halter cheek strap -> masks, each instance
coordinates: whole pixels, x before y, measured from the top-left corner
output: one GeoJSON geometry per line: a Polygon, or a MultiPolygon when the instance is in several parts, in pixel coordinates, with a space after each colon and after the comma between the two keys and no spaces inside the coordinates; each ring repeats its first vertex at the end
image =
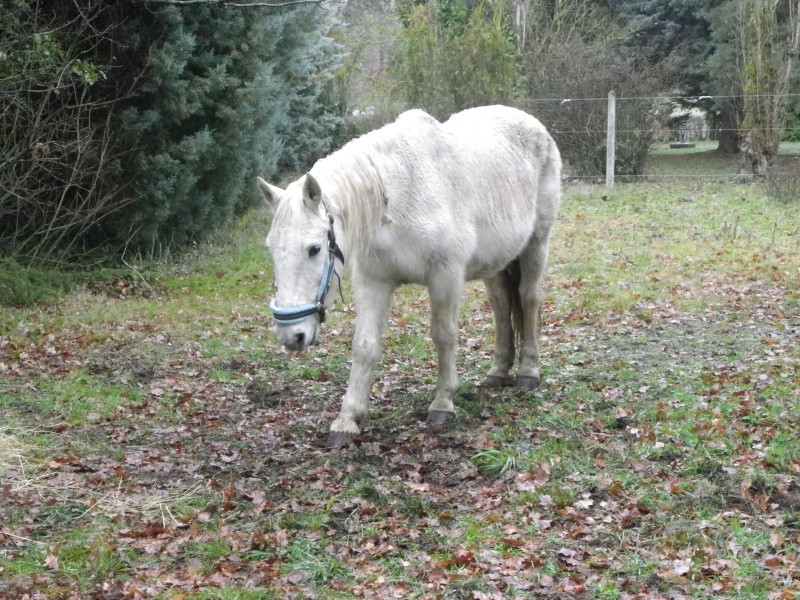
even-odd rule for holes
{"type": "Polygon", "coordinates": [[[331,213],[326,213],[329,221],[328,238],[328,254],[320,281],[316,298],[314,303],[285,308],[277,306],[276,297],[270,301],[269,307],[277,323],[281,325],[289,325],[296,324],[315,314],[319,315],[321,324],[325,321],[326,313],[324,305],[326,295],[330,287],[334,273],[338,276],[335,270],[335,259],[340,260],[344,265],[344,256],[336,242],[334,230],[334,219],[331,213]]]}

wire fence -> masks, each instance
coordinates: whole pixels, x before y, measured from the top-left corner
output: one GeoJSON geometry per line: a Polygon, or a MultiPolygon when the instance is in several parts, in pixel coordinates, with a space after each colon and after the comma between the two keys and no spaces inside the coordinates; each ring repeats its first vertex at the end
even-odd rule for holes
{"type": "MultiPolygon", "coordinates": [[[[739,95],[706,95],[692,96],[670,95],[640,96],[623,96],[617,97],[617,101],[638,100],[653,100],[678,101],[695,101],[697,102],[706,100],[737,99],[776,98],[800,98],[800,93],[789,93],[785,94],[761,94],[739,95]]],[[[569,98],[539,98],[527,99],[528,102],[558,102],[564,104],[571,102],[596,101],[607,101],[607,97],[569,98]]]]}
{"type": "MultiPolygon", "coordinates": [[[[674,179],[705,180],[747,180],[751,178],[736,153],[713,152],[722,138],[740,140],[755,129],[740,126],[734,121],[723,119],[717,108],[722,102],[741,106],[747,100],[786,102],[800,98],[800,93],[733,95],[672,95],[614,96],[612,91],[608,97],[550,97],[525,99],[530,111],[544,122],[557,141],[565,159],[565,180],[605,183],[610,187],[619,182],[674,179]],[[636,167],[631,167],[631,152],[643,154],[636,167]],[[580,151],[592,157],[581,164],[580,151]]],[[[781,143],[781,152],[772,160],[777,173],[793,172],[795,177],[800,170],[800,142],[781,143]]],[[[757,128],[762,135],[782,137],[786,127],[773,126],[757,128]]]]}

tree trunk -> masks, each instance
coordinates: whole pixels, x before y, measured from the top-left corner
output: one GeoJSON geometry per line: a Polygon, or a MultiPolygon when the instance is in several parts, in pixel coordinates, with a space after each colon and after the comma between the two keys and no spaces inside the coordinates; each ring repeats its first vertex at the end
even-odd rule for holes
{"type": "Polygon", "coordinates": [[[744,174],[751,174],[760,177],[765,177],[767,174],[771,155],[768,149],[761,143],[754,143],[753,138],[761,138],[758,132],[748,131],[745,135],[741,137],[740,152],[740,158],[741,172],[744,174]]]}
{"type": "Polygon", "coordinates": [[[717,152],[729,155],[734,155],[738,153],[740,140],[739,127],[739,116],[735,106],[725,106],[722,110],[719,116],[719,127],[717,152]]]}

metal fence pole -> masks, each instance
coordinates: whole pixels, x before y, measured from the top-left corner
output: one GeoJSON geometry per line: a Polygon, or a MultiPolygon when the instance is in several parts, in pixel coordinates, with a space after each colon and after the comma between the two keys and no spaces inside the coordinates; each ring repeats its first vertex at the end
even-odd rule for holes
{"type": "Polygon", "coordinates": [[[606,185],[609,189],[614,187],[615,148],[615,132],[616,110],[616,96],[613,90],[608,93],[607,135],[606,175],[606,185]]]}

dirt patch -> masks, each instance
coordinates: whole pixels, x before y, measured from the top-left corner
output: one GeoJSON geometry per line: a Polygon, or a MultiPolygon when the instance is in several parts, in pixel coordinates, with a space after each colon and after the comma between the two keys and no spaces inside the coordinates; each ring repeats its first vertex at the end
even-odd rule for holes
{"type": "Polygon", "coordinates": [[[284,387],[274,387],[269,383],[254,381],[248,385],[245,391],[246,396],[250,403],[263,407],[275,407],[280,405],[283,400],[284,395],[288,393],[288,388],[284,387]]]}

